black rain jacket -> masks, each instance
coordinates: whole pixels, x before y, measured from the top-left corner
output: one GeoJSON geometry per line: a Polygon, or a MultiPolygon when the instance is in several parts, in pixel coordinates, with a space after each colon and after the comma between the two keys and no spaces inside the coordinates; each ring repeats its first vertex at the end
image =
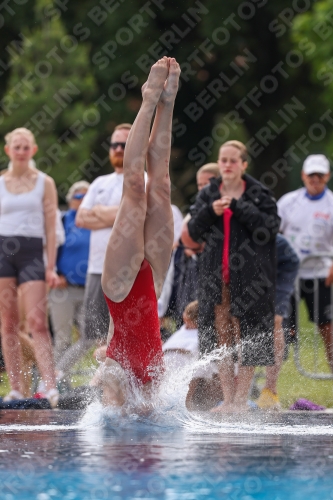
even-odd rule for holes
{"type": "MultiPolygon", "coordinates": [[[[231,314],[239,319],[242,343],[242,364],[253,366],[274,364],[274,315],[276,268],[276,236],[279,230],[280,223],[275,199],[269,189],[246,173],[243,178],[246,184],[244,193],[238,200],[233,199],[230,206],[233,215],[231,219],[229,257],[231,314]]],[[[224,236],[223,227],[223,217],[216,215],[212,207],[213,202],[221,197],[219,190],[222,178],[211,178],[209,184],[198,193],[195,203],[190,210],[191,218],[188,224],[189,234],[194,241],[205,242],[205,248],[200,258],[198,282],[199,317],[198,322],[200,349],[201,354],[209,352],[218,346],[217,334],[214,326],[215,316],[215,305],[222,303],[222,257],[224,236]]]]}

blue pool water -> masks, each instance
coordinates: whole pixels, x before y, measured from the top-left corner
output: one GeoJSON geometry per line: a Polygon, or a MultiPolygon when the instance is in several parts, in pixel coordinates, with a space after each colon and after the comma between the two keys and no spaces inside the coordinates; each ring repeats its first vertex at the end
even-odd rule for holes
{"type": "Polygon", "coordinates": [[[64,499],[113,499],[155,499],[176,500],[223,499],[238,500],[333,499],[333,414],[300,413],[269,415],[247,415],[244,419],[227,418],[214,421],[206,415],[185,415],[177,417],[168,425],[153,418],[141,419],[135,416],[120,419],[118,414],[109,414],[96,403],[86,413],[70,411],[0,411],[0,499],[35,499],[39,500],[64,499]]]}

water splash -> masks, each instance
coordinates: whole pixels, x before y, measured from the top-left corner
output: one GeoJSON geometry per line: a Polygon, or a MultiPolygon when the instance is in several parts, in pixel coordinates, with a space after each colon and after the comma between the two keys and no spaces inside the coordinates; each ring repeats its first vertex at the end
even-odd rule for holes
{"type": "Polygon", "coordinates": [[[189,412],[186,407],[185,402],[189,384],[193,376],[201,376],[212,371],[212,367],[216,367],[216,361],[221,361],[226,354],[226,349],[222,348],[198,360],[188,360],[185,355],[183,364],[170,362],[166,362],[165,372],[161,375],[159,387],[154,387],[148,414],[142,414],[142,408],[146,408],[146,400],[142,392],[134,382],[131,385],[131,395],[127,404],[123,408],[103,407],[101,403],[96,401],[88,407],[79,424],[81,428],[95,427],[106,428],[120,431],[135,427],[137,429],[155,431],[159,430],[168,431],[182,429],[191,434],[205,434],[282,435],[333,435],[332,419],[326,420],[318,425],[314,423],[300,424],[300,419],[294,419],[296,413],[291,414],[288,419],[284,413],[268,413],[260,411],[234,415],[213,414],[209,412],[189,412]]]}

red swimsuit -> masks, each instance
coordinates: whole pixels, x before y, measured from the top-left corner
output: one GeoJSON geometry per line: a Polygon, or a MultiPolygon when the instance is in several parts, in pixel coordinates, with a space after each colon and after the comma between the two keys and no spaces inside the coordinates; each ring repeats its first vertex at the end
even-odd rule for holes
{"type": "Polygon", "coordinates": [[[151,268],[147,260],[144,260],[128,296],[120,303],[113,302],[106,295],[105,298],[114,323],[114,334],[107,349],[106,356],[118,362],[124,369],[132,372],[138,380],[144,384],[152,380],[154,373],[150,373],[154,368],[162,366],[163,362],[162,346],[157,308],[157,301],[151,268]]]}

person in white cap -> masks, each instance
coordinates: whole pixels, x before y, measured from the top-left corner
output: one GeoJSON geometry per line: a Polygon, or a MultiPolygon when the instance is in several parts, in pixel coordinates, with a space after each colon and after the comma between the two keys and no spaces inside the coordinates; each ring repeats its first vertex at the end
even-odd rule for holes
{"type": "MultiPolygon", "coordinates": [[[[331,291],[330,287],[333,282],[333,266],[330,258],[310,259],[303,263],[304,258],[319,253],[333,253],[333,193],[327,186],[330,176],[330,162],[323,154],[315,154],[307,157],[304,162],[301,175],[304,187],[283,196],[278,202],[278,211],[281,218],[281,225],[280,230],[289,241],[296,251],[300,259],[300,265],[299,276],[301,280],[300,285],[300,296],[305,300],[310,320],[317,323],[324,342],[327,356],[331,371],[333,371],[333,351],[331,339],[331,291]],[[316,284],[318,278],[318,317],[314,318],[314,295],[316,284]]],[[[295,329],[295,300],[293,297],[290,321],[291,330],[295,329]]]]}

